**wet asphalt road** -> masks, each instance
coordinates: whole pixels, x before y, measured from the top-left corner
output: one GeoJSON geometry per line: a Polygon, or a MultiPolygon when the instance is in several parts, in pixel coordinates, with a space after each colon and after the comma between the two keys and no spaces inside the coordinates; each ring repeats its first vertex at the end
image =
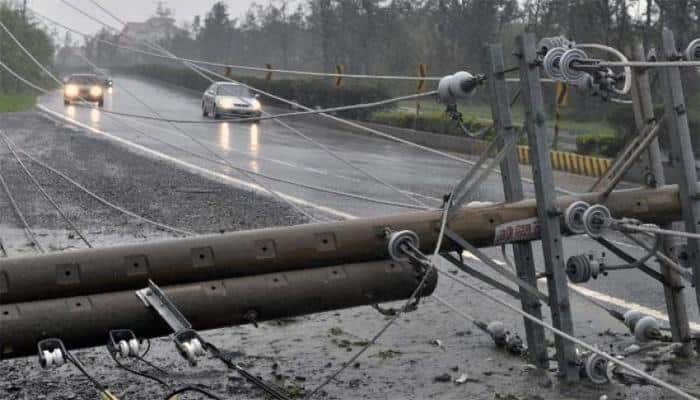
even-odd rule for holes
{"type": "MultiPolygon", "coordinates": [[[[41,105],[93,128],[133,142],[204,169],[244,180],[239,174],[227,166],[193,155],[193,153],[212,159],[212,151],[236,167],[305,184],[401,203],[411,203],[411,199],[383,186],[340,162],[289,130],[272,121],[263,121],[258,124],[226,122],[178,125],[185,131],[206,145],[207,150],[175,130],[171,125],[161,122],[119,118],[105,113],[73,106],[64,107],[59,92],[41,99],[41,105]],[[172,145],[185,148],[188,152],[175,149],[172,145]]],[[[316,122],[318,116],[288,121],[309,136],[353,163],[397,187],[430,206],[438,207],[442,196],[462,177],[468,167],[460,163],[383,139],[350,133],[342,126],[316,122]]],[[[128,113],[151,114],[149,110],[130,97],[123,89],[127,89],[167,118],[212,121],[201,116],[200,98],[197,94],[132,78],[116,77],[116,86],[106,100],[105,109],[128,113]]],[[[323,193],[263,178],[258,178],[266,186],[302,201],[304,210],[321,220],[348,217],[369,217],[411,211],[403,207],[376,204],[362,200],[323,193]]],[[[637,271],[626,271],[583,285],[596,292],[590,293],[619,310],[639,305],[665,313],[663,292],[659,284],[637,271]]],[[[473,200],[484,201],[503,201],[500,176],[492,174],[481,185],[473,200]]],[[[568,239],[564,243],[567,256],[598,249],[590,239],[580,237],[568,239]]],[[[583,190],[590,181],[566,174],[556,173],[557,184],[571,190],[583,190]]],[[[700,320],[694,291],[685,290],[690,319],[697,324],[700,320]]],[[[528,197],[533,196],[532,184],[524,183],[528,197]]],[[[491,248],[489,253],[500,259],[500,251],[491,248]]],[[[641,252],[626,247],[631,253],[641,257],[641,252]]],[[[543,264],[538,255],[538,266],[543,264]]],[[[275,113],[284,111],[268,109],[275,113]]]]}

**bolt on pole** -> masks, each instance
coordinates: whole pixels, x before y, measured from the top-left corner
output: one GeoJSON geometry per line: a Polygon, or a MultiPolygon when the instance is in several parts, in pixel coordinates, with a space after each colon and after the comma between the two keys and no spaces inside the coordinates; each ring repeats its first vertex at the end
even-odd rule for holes
{"type": "MultiPolygon", "coordinates": [[[[503,71],[505,70],[502,45],[492,45],[487,47],[488,72],[490,76],[488,80],[492,115],[498,133],[502,136],[505,143],[518,140],[517,130],[512,126],[509,92],[503,71]]],[[[500,166],[505,198],[508,203],[524,200],[524,194],[520,171],[517,147],[512,147],[505,156],[500,166]]],[[[548,369],[549,362],[544,328],[525,318],[524,323],[527,342],[531,360],[536,366],[542,369],[548,369]]],[[[537,283],[536,271],[534,263],[531,242],[521,242],[512,245],[516,270],[518,277],[536,287],[537,283]]],[[[523,310],[538,319],[542,319],[541,303],[537,298],[521,287],[519,291],[523,310]]]]}
{"type": "MultiPolygon", "coordinates": [[[[516,38],[516,54],[519,58],[522,99],[526,116],[525,127],[527,131],[537,204],[537,213],[541,228],[543,253],[547,275],[547,281],[552,321],[556,328],[573,336],[573,324],[561,237],[560,212],[555,201],[555,190],[548,143],[545,113],[540,74],[540,64],[537,58],[535,36],[529,33],[523,33],[516,38]]],[[[555,340],[559,373],[567,381],[573,382],[579,380],[579,371],[574,343],[556,335],[555,340]]]]}
{"type": "MultiPolygon", "coordinates": [[[[664,263],[659,263],[660,271],[668,284],[663,285],[666,304],[673,341],[683,344],[678,354],[687,357],[693,354],[692,346],[689,340],[690,336],[690,330],[681,277],[664,263]]],[[[641,133],[647,125],[652,124],[656,122],[648,73],[647,69],[634,69],[633,74],[632,96],[637,130],[641,133]]],[[[656,188],[665,186],[665,177],[658,138],[653,138],[647,149],[647,155],[649,179],[646,179],[648,186],[656,188]]],[[[673,254],[674,239],[669,236],[663,236],[662,251],[671,258],[673,254]]],[[[642,43],[634,46],[632,59],[639,61],[647,61],[642,43]]],[[[661,228],[667,229],[671,228],[670,224],[662,224],[661,228]]]]}
{"type": "MultiPolygon", "coordinates": [[[[692,233],[700,233],[700,193],[697,186],[697,176],[696,165],[687,117],[687,107],[685,102],[680,71],[679,67],[663,68],[660,73],[662,84],[665,110],[668,115],[666,121],[669,133],[671,145],[670,159],[672,166],[678,173],[683,218],[686,231],[692,233]]],[[[693,267],[696,298],[700,307],[700,240],[688,238],[687,243],[688,263],[693,267]]],[[[664,60],[672,61],[678,59],[679,55],[676,49],[676,45],[673,33],[665,28],[662,34],[662,56],[664,60]]]]}

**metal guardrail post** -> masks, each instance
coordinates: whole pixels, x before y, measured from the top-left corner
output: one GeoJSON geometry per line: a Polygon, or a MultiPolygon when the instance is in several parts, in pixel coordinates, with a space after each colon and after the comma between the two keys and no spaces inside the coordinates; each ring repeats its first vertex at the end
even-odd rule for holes
{"type": "MultiPolygon", "coordinates": [[[[503,54],[501,45],[490,45],[488,49],[487,59],[488,63],[489,84],[491,109],[495,127],[506,141],[517,141],[517,130],[512,126],[510,101],[507,86],[505,79],[503,54]]],[[[506,155],[500,166],[505,198],[508,203],[524,199],[523,187],[521,178],[517,148],[513,147],[506,155]]],[[[530,353],[531,361],[541,369],[547,369],[549,365],[544,329],[540,326],[525,318],[524,323],[528,348],[530,353]]],[[[536,287],[537,285],[536,270],[534,264],[531,242],[513,243],[514,261],[518,277],[536,287]]],[[[523,310],[535,317],[542,320],[541,304],[537,298],[524,289],[520,287],[520,297],[523,310]]]]}
{"type": "MultiPolygon", "coordinates": [[[[682,292],[683,286],[680,276],[664,263],[659,263],[661,273],[669,285],[663,285],[666,304],[673,340],[677,342],[684,343],[678,354],[689,357],[693,351],[689,341],[690,331],[685,299],[682,292]]],[[[635,69],[633,77],[632,96],[637,129],[640,133],[648,124],[653,124],[656,120],[647,69],[635,69]]],[[[647,151],[647,156],[650,179],[647,179],[647,184],[651,187],[657,188],[665,185],[665,176],[658,137],[649,144],[647,151]]],[[[664,236],[662,245],[663,253],[672,258],[674,242],[672,237],[664,236]]],[[[633,48],[633,59],[639,61],[646,61],[644,46],[640,43],[633,48]]],[[[661,228],[670,229],[669,224],[663,224],[661,228]]]]}
{"type": "MultiPolygon", "coordinates": [[[[697,187],[697,176],[696,165],[687,117],[687,107],[685,103],[680,71],[678,67],[662,68],[661,75],[665,110],[667,114],[667,124],[671,145],[670,161],[673,167],[678,173],[681,207],[686,232],[700,233],[700,193],[697,187]]],[[[687,239],[688,263],[692,266],[697,300],[700,306],[700,240],[694,239],[687,239]]],[[[662,52],[664,60],[675,60],[679,57],[673,33],[665,28],[662,35],[662,52]]]]}
{"type": "MultiPolygon", "coordinates": [[[[557,209],[548,141],[542,89],[540,78],[540,64],[537,56],[535,38],[533,34],[526,33],[518,36],[516,40],[516,54],[519,59],[522,98],[526,114],[525,126],[528,134],[531,161],[537,201],[537,212],[540,223],[549,297],[553,326],[573,336],[573,325],[561,236],[560,216],[561,212],[557,209]]],[[[559,374],[568,381],[579,381],[579,372],[574,344],[556,335],[555,342],[559,367],[559,374]]]]}

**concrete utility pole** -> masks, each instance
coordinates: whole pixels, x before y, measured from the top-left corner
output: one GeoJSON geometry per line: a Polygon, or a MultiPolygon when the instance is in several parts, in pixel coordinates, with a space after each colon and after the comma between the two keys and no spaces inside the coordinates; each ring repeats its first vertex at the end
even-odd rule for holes
{"type": "MultiPolygon", "coordinates": [[[[536,51],[536,40],[533,34],[526,33],[518,36],[516,40],[516,54],[519,58],[522,98],[526,115],[526,126],[537,201],[537,214],[541,228],[543,253],[544,257],[552,321],[556,328],[573,336],[573,324],[561,235],[560,211],[555,201],[555,193],[548,141],[544,105],[540,75],[540,67],[536,51]]],[[[579,368],[574,344],[557,335],[555,339],[559,373],[567,382],[579,381],[579,368]]]]}
{"type": "MultiPolygon", "coordinates": [[[[660,73],[663,89],[664,105],[667,115],[666,121],[669,133],[671,145],[670,161],[672,166],[678,173],[685,231],[691,233],[700,233],[700,193],[697,186],[697,170],[690,133],[680,71],[680,67],[663,68],[660,73]]],[[[700,240],[694,239],[687,239],[687,246],[688,263],[693,268],[696,297],[700,307],[700,240]]],[[[662,56],[664,60],[675,61],[680,58],[676,45],[673,33],[665,27],[663,31],[662,56]]]]}
{"type": "MultiPolygon", "coordinates": [[[[75,250],[5,259],[0,263],[0,304],[5,304],[143,288],[150,279],[162,286],[181,284],[334,265],[375,261],[389,258],[386,228],[393,231],[410,230],[419,235],[421,251],[430,252],[436,245],[442,212],[437,210],[382,217],[207,235],[164,241],[75,250]]],[[[502,224],[536,217],[540,200],[528,199],[517,202],[484,207],[459,209],[450,223],[450,229],[466,241],[477,247],[493,246],[496,227],[502,224]]],[[[644,189],[613,192],[606,202],[613,215],[630,217],[651,223],[670,222],[681,215],[677,187],[669,186],[658,189],[644,189]],[[646,198],[649,206],[642,209],[633,207],[638,198],[646,198]]],[[[575,201],[595,202],[599,193],[550,198],[549,204],[554,208],[565,209],[575,201]]],[[[448,242],[443,250],[453,250],[448,242]]]]}
{"type": "MultiPolygon", "coordinates": [[[[503,51],[501,45],[492,45],[487,48],[488,67],[491,110],[496,129],[506,143],[518,140],[517,130],[513,127],[511,119],[511,109],[504,69],[503,51]]],[[[524,194],[517,151],[514,145],[505,157],[500,166],[505,198],[506,202],[511,203],[524,199],[524,194]]],[[[546,344],[544,328],[525,318],[524,323],[528,348],[530,352],[531,361],[541,369],[548,370],[549,362],[546,344]]],[[[516,271],[519,278],[535,287],[537,286],[536,270],[534,263],[532,247],[530,242],[521,242],[512,244],[516,271]]],[[[519,293],[523,310],[538,319],[542,320],[541,302],[521,286],[519,293]]]]}
{"type": "MultiPolygon", "coordinates": [[[[422,278],[411,264],[390,261],[349,264],[219,280],[211,280],[190,284],[162,288],[197,331],[266,321],[333,310],[408,299],[422,278]]],[[[169,329],[160,317],[130,290],[60,299],[0,305],[0,360],[37,354],[37,342],[48,337],[61,338],[70,349],[106,344],[109,331],[116,329],[132,329],[140,338],[155,337],[169,333],[169,329]]],[[[437,274],[431,274],[420,296],[429,296],[437,285],[437,274]]]]}
{"type": "MultiPolygon", "coordinates": [[[[683,283],[679,275],[665,264],[661,262],[659,266],[661,272],[668,284],[663,286],[673,341],[683,344],[678,354],[685,356],[692,356],[693,350],[690,341],[690,330],[685,299],[683,293],[683,283]]],[[[649,79],[647,69],[634,69],[632,92],[635,120],[638,132],[643,132],[646,127],[656,123],[649,79]]],[[[658,138],[654,138],[648,147],[647,153],[649,172],[650,176],[646,183],[651,187],[657,188],[665,185],[665,175],[658,138]]],[[[662,245],[664,254],[673,258],[673,250],[676,240],[668,236],[664,236],[662,245]]],[[[640,43],[634,47],[632,59],[639,61],[646,61],[644,46],[640,43]]],[[[665,229],[671,229],[670,224],[660,225],[665,229]]]]}

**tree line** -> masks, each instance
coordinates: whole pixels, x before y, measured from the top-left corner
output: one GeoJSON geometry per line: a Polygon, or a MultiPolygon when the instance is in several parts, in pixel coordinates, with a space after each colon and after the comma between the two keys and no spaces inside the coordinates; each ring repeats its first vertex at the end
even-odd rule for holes
{"type": "Polygon", "coordinates": [[[224,2],[216,3],[206,15],[182,26],[182,31],[170,40],[169,46],[183,55],[242,64],[264,65],[270,63],[277,67],[332,71],[338,63],[354,73],[396,73],[415,74],[418,63],[426,63],[434,74],[442,74],[471,66],[480,66],[484,43],[500,41],[510,46],[515,35],[524,30],[535,32],[539,37],[562,34],[579,42],[603,43],[619,48],[642,39],[647,47],[656,47],[662,25],[673,29],[680,43],[687,43],[690,39],[700,36],[700,0],[527,0],[523,3],[516,0],[310,0],[299,2],[274,0],[264,4],[254,4],[243,17],[231,16],[224,2]]]}
{"type": "MultiPolygon", "coordinates": [[[[54,52],[54,46],[49,35],[33,21],[25,16],[20,10],[13,7],[8,3],[0,0],[0,20],[17,38],[44,65],[52,65],[54,52]]],[[[0,60],[15,71],[37,84],[48,85],[52,83],[14,43],[4,30],[0,29],[0,60]]],[[[21,93],[29,90],[24,85],[9,74],[5,69],[0,67],[0,94],[21,93]]]]}

